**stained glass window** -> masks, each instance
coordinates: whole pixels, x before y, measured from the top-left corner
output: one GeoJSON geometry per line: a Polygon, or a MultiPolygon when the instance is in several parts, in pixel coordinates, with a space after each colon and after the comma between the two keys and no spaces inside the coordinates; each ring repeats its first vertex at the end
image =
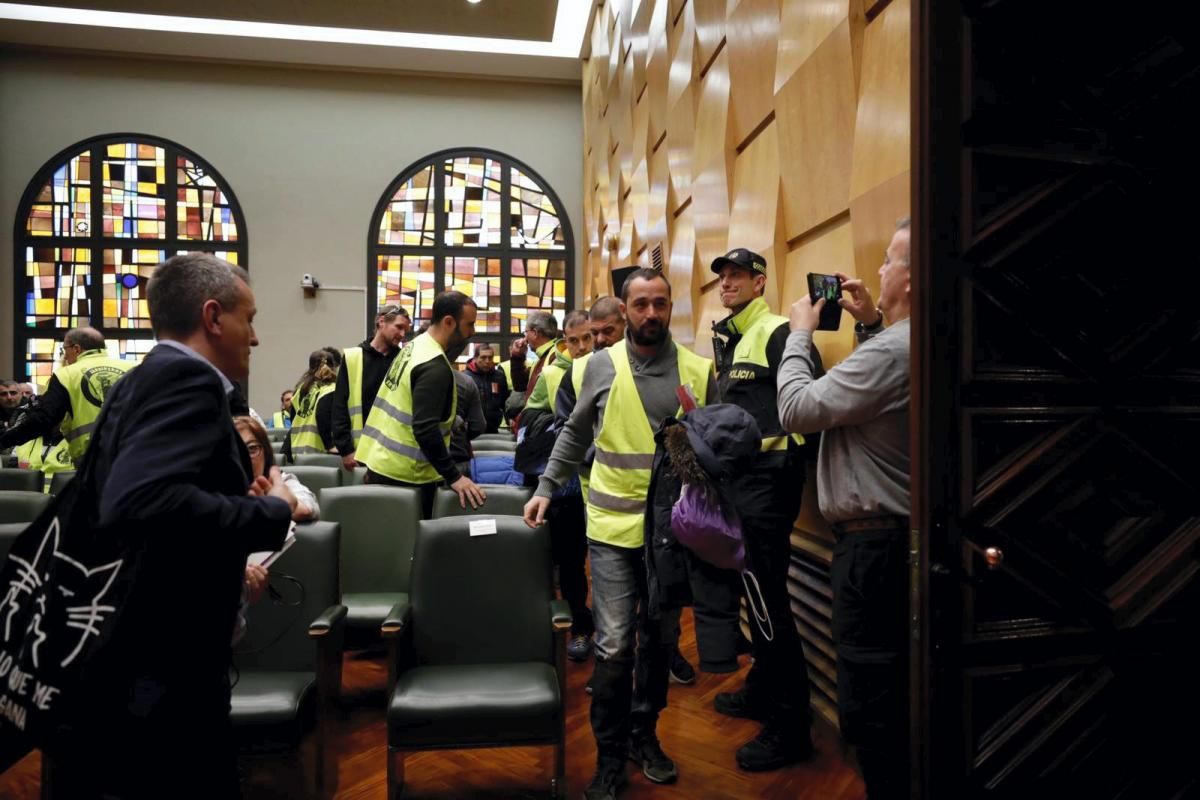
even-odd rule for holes
{"type": "Polygon", "coordinates": [[[44,386],[59,358],[58,345],[69,329],[90,324],[104,333],[110,354],[137,362],[154,345],[145,293],[147,282],[158,264],[176,253],[207,252],[232,263],[246,265],[245,222],[225,181],[200,157],[173,143],[150,137],[124,135],[117,137],[98,137],[70,147],[46,163],[30,183],[18,213],[25,226],[15,272],[18,298],[24,297],[24,312],[15,319],[15,370],[44,386]]]}
{"type": "Polygon", "coordinates": [[[546,309],[562,321],[573,296],[573,245],[566,213],[553,191],[532,169],[502,154],[484,150],[454,150],[434,154],[410,166],[383,194],[372,221],[373,244],[369,258],[370,309],[397,302],[412,314],[417,326],[430,319],[432,301],[438,292],[453,288],[473,298],[478,306],[475,339],[459,361],[464,364],[480,343],[501,344],[522,333],[529,312],[546,309]],[[531,250],[554,251],[541,258],[529,258],[531,250]]]}

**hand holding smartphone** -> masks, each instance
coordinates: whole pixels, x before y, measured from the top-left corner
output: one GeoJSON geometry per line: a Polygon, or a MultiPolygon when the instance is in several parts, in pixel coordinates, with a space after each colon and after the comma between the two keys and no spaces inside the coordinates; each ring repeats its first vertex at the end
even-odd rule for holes
{"type": "Polygon", "coordinates": [[[842,310],[838,301],[842,295],[842,281],[835,275],[830,275],[815,273],[808,273],[807,277],[811,300],[814,306],[823,298],[826,302],[821,311],[819,324],[816,330],[832,331],[839,330],[842,310]]]}

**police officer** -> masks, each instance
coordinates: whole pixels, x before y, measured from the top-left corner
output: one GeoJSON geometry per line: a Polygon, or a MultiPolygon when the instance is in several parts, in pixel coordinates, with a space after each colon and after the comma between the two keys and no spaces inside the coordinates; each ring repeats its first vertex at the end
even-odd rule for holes
{"type": "Polygon", "coordinates": [[[412,321],[407,311],[397,305],[386,305],[375,316],[373,337],[345,350],[343,366],[338,374],[333,396],[333,410],[332,414],[333,442],[342,459],[344,468],[351,471],[358,464],[355,455],[362,432],[364,418],[371,408],[383,379],[412,328],[412,321]]]}
{"type": "Polygon", "coordinates": [[[714,345],[722,401],[740,406],[754,416],[762,436],[761,451],[752,469],[741,476],[735,489],[745,508],[755,510],[742,517],[748,564],[759,582],[773,630],[773,638],[769,642],[758,626],[751,626],[754,662],[743,688],[735,692],[718,694],[713,702],[717,711],[730,716],[757,719],[765,724],[759,734],[736,751],[737,766],[748,771],[771,770],[811,758],[813,751],[810,735],[809,685],[801,641],[793,621],[787,587],[791,532],[800,508],[805,472],[800,437],[788,437],[780,423],[776,400],[776,376],[789,332],[789,320],[771,312],[763,296],[767,280],[767,263],[761,255],[739,247],[712,261],[711,270],[719,275],[719,299],[731,315],[713,325],[714,345]]]}
{"type": "Polygon", "coordinates": [[[442,479],[458,494],[461,506],[476,508],[487,498],[482,489],[459,471],[449,451],[450,437],[457,410],[457,394],[450,360],[459,356],[474,333],[477,310],[475,302],[461,292],[447,290],[434,299],[430,326],[395,358],[384,379],[366,421],[356,455],[357,460],[368,467],[366,482],[414,487],[422,490],[423,511],[426,518],[430,517],[436,487],[442,479]]]}
{"type": "Polygon", "coordinates": [[[551,495],[572,478],[594,438],[596,455],[590,478],[587,518],[593,606],[596,630],[591,721],[598,754],[596,773],[585,792],[586,800],[613,800],[627,783],[625,761],[634,760],[650,782],[673,783],[678,775],[675,763],[663,751],[655,731],[659,714],[666,706],[670,656],[678,640],[679,609],[661,610],[656,618],[649,613],[644,556],[644,525],[655,445],[653,430],[665,418],[679,413],[678,386],[688,386],[701,405],[717,396],[712,362],[675,343],[670,336],[671,294],[669,285],[659,270],[637,269],[623,282],[622,297],[628,328],[625,339],[590,357],[574,411],[558,439],[534,497],[525,506],[525,520],[531,527],[543,523],[552,504],[551,495]]]}
{"type": "Polygon", "coordinates": [[[30,408],[19,423],[0,436],[0,450],[51,434],[57,426],[67,442],[67,448],[73,463],[79,464],[87,448],[105,396],[111,387],[134,366],[133,362],[111,357],[106,353],[104,336],[91,326],[70,330],[64,337],[63,350],[64,365],[55,370],[40,403],[30,408]]]}

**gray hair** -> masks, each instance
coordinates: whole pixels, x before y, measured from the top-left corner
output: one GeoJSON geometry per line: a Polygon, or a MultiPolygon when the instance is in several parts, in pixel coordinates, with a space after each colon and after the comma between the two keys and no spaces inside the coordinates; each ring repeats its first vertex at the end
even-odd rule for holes
{"type": "Polygon", "coordinates": [[[543,311],[536,311],[529,314],[526,324],[526,331],[533,330],[548,338],[552,339],[558,337],[558,324],[556,319],[551,313],[543,311]]]}
{"type": "Polygon", "coordinates": [[[896,221],[896,230],[911,229],[911,216],[903,216],[896,221]]]}
{"type": "Polygon", "coordinates": [[[238,281],[249,284],[249,276],[245,269],[204,253],[192,253],[172,257],[156,268],[148,284],[147,297],[152,326],[156,336],[172,335],[185,336],[195,331],[201,324],[203,306],[209,300],[216,300],[225,311],[236,307],[239,298],[238,281]]]}
{"type": "Polygon", "coordinates": [[[105,338],[99,331],[91,327],[81,327],[70,330],[66,333],[63,341],[65,346],[79,346],[83,352],[105,348],[105,338]]]}

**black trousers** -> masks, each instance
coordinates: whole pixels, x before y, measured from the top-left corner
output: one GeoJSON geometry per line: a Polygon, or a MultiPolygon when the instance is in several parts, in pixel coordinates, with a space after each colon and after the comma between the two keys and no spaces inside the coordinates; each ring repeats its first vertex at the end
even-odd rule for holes
{"type": "Polygon", "coordinates": [[[907,635],[908,580],[906,531],[896,530],[853,531],[840,535],[834,549],[832,567],[833,609],[832,632],[838,658],[837,681],[840,728],[845,742],[855,745],[870,800],[908,797],[908,660],[907,635]]]}
{"type": "Polygon", "coordinates": [[[805,479],[804,463],[798,453],[765,453],[738,483],[739,508],[743,509],[742,521],[748,566],[757,579],[774,634],[769,641],[751,616],[752,652],[755,660],[746,680],[746,688],[754,703],[769,709],[772,723],[799,736],[806,735],[811,724],[810,685],[801,640],[795,626],[787,585],[791,551],[790,536],[800,507],[805,479]]]}
{"type": "Polygon", "coordinates": [[[422,519],[431,519],[434,501],[437,489],[441,481],[425,484],[417,484],[396,480],[374,472],[368,469],[364,479],[364,483],[382,485],[398,486],[417,489],[421,491],[422,513],[422,519]]]}
{"type": "Polygon", "coordinates": [[[559,584],[563,599],[567,601],[573,616],[571,635],[591,636],[594,631],[594,623],[591,611],[587,606],[588,584],[586,573],[587,545],[585,508],[581,494],[555,498],[550,507],[548,517],[554,563],[559,567],[559,584]]]}

